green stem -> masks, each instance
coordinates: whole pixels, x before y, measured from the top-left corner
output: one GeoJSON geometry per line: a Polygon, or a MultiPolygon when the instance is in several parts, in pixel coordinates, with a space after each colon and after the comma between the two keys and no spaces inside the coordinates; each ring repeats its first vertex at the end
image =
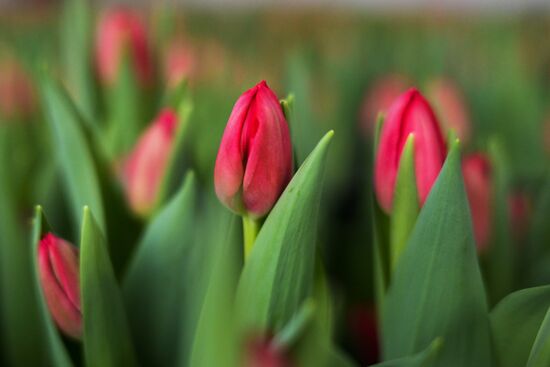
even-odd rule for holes
{"type": "Polygon", "coordinates": [[[248,259],[253,247],[255,241],[260,229],[260,221],[247,216],[242,217],[243,224],[244,246],[244,257],[245,261],[248,259]]]}

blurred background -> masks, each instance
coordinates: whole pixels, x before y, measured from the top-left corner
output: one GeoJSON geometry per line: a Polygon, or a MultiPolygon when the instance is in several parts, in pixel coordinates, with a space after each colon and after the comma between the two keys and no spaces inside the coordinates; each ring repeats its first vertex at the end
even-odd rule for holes
{"type": "MultiPolygon", "coordinates": [[[[414,85],[430,100],[444,129],[461,137],[465,154],[490,151],[492,145],[499,145],[506,177],[506,195],[502,197],[514,247],[548,248],[548,229],[543,224],[548,214],[550,145],[550,2],[544,0],[392,1],[252,1],[203,0],[164,2],[142,1],[121,3],[97,2],[85,18],[75,17],[74,9],[59,1],[0,0],[0,124],[12,132],[2,143],[11,154],[2,169],[10,171],[19,223],[24,228],[36,203],[44,204],[55,228],[71,233],[67,210],[59,200],[62,190],[56,182],[56,160],[51,148],[51,137],[41,105],[38,86],[44,68],[58,75],[85,115],[101,125],[109,114],[109,100],[95,76],[90,82],[96,93],[80,105],[82,55],[88,58],[91,76],[96,74],[94,54],[95,30],[101,9],[116,6],[132,7],[146,26],[148,43],[153,56],[155,84],[142,99],[143,105],[153,104],[139,115],[145,125],[155,118],[159,99],[183,78],[188,79],[193,102],[192,144],[188,154],[202,184],[212,192],[212,172],[219,142],[233,104],[242,92],[264,79],[281,99],[293,92],[295,99],[295,119],[300,125],[291,126],[297,162],[302,162],[326,130],[336,130],[327,168],[319,240],[341,312],[338,340],[356,359],[365,363],[375,361],[372,297],[371,168],[375,119],[399,94],[414,85]]],[[[516,274],[506,290],[492,295],[492,304],[510,289],[542,283],[550,278],[546,263],[530,266],[516,274]]]]}

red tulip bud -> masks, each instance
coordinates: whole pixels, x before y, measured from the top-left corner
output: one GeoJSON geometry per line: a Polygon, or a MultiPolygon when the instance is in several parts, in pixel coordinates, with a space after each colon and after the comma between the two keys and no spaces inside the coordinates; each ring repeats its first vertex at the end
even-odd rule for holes
{"type": "Polygon", "coordinates": [[[464,98],[459,89],[451,80],[445,79],[437,79],[428,84],[429,98],[433,105],[446,131],[452,130],[456,133],[457,137],[466,142],[470,136],[470,122],[464,98]]]}
{"type": "Polygon", "coordinates": [[[138,15],[132,11],[120,8],[107,10],[102,16],[98,28],[96,42],[96,54],[97,70],[102,81],[107,84],[111,84],[116,81],[119,69],[121,65],[123,54],[127,52],[137,77],[140,82],[144,85],[148,84],[151,80],[153,76],[153,68],[150,50],[147,37],[147,32],[138,15]]]}
{"type": "Polygon", "coordinates": [[[123,177],[125,184],[127,197],[131,207],[137,213],[141,215],[147,215],[153,208],[157,195],[159,187],[162,181],[171,152],[177,123],[178,121],[176,114],[171,110],[165,108],[156,119],[141,136],[134,149],[130,154],[125,164],[123,177]]]}
{"type": "Polygon", "coordinates": [[[407,78],[401,75],[389,75],[377,80],[374,84],[368,91],[364,98],[360,112],[360,120],[362,128],[369,138],[372,136],[374,132],[377,115],[381,112],[385,114],[392,104],[402,93],[406,91],[408,83],[407,78]]]}
{"type": "Polygon", "coordinates": [[[293,166],[292,157],[292,150],[288,126],[278,100],[276,96],[267,85],[264,80],[243,94],[237,101],[229,118],[220,146],[216,162],[214,176],[216,193],[219,199],[232,210],[239,213],[247,213],[257,219],[267,214],[273,206],[290,180],[292,175],[293,166]]]}
{"type": "Polygon", "coordinates": [[[465,187],[470,207],[474,232],[477,248],[480,253],[486,250],[489,243],[491,233],[492,191],[492,185],[491,164],[489,160],[485,155],[477,153],[464,158],[462,165],[465,187]]]}
{"type": "Polygon", "coordinates": [[[38,263],[40,280],[46,303],[55,322],[62,331],[69,336],[80,340],[82,333],[82,318],[80,298],[79,273],[79,250],[71,244],[64,240],[48,232],[40,241],[38,248],[38,263]]]}
{"type": "Polygon", "coordinates": [[[380,207],[389,213],[392,209],[394,189],[401,156],[407,139],[410,134],[414,134],[414,158],[416,181],[420,205],[422,205],[427,197],[430,190],[438,175],[446,156],[446,149],[444,140],[436,118],[429,104],[416,89],[410,89],[396,100],[390,108],[382,128],[375,160],[375,191],[380,207]]]}
{"type": "Polygon", "coordinates": [[[274,346],[269,339],[257,339],[249,343],[248,346],[246,358],[245,367],[287,367],[291,366],[284,352],[274,346]]]}

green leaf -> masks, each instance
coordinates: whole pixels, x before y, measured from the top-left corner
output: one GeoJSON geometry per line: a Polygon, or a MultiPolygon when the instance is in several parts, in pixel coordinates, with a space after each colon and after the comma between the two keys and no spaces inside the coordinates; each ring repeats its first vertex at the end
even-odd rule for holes
{"type": "Polygon", "coordinates": [[[391,254],[390,258],[391,264],[391,269],[394,270],[401,254],[414,227],[419,210],[418,194],[416,185],[414,155],[414,135],[412,134],[408,137],[401,156],[396,182],[393,201],[393,207],[390,220],[390,248],[391,254]]]}
{"type": "Polygon", "coordinates": [[[195,282],[201,269],[195,253],[204,245],[195,241],[195,233],[197,224],[196,209],[197,188],[194,175],[190,172],[178,193],[154,219],[147,228],[128,269],[123,288],[125,300],[131,327],[140,359],[145,365],[174,365],[178,357],[178,353],[181,342],[181,326],[186,314],[190,312],[191,301],[195,297],[194,288],[198,286],[195,282]]]}
{"type": "Polygon", "coordinates": [[[549,308],[539,330],[531,351],[526,367],[546,367],[550,365],[550,308],[549,308]]]}
{"type": "Polygon", "coordinates": [[[178,93],[178,99],[172,102],[177,105],[173,107],[177,111],[178,125],[173,141],[169,159],[165,171],[164,175],[157,194],[156,203],[156,210],[160,209],[166,202],[177,187],[186,170],[190,167],[190,159],[186,156],[190,155],[189,147],[190,143],[190,136],[189,132],[191,121],[191,115],[193,107],[189,93],[187,89],[187,83],[184,83],[185,91],[180,91],[181,95],[178,93]]]}
{"type": "Polygon", "coordinates": [[[478,264],[467,200],[461,173],[460,150],[456,142],[450,152],[436,182],[433,186],[395,271],[385,302],[382,316],[383,342],[383,354],[386,361],[417,353],[437,337],[444,337],[445,343],[433,366],[491,366],[493,360],[486,298],[478,264]]]}
{"type": "MultiPolygon", "coordinates": [[[[239,342],[234,317],[234,292],[237,281],[239,260],[243,257],[239,251],[242,241],[237,234],[240,227],[240,219],[236,216],[230,215],[222,222],[217,231],[221,236],[218,240],[219,245],[212,254],[213,261],[211,265],[212,271],[209,278],[205,297],[201,309],[193,341],[189,363],[184,355],[179,364],[180,366],[203,367],[217,366],[232,367],[238,367],[242,346],[239,342]],[[215,346],[215,352],[213,352],[213,346],[215,346]]],[[[188,328],[187,324],[182,327],[188,328]]]]}
{"type": "Polygon", "coordinates": [[[105,148],[110,158],[115,159],[119,158],[129,152],[137,140],[148,121],[146,119],[150,116],[145,116],[146,104],[150,102],[145,96],[143,91],[136,76],[129,49],[125,49],[124,55],[121,59],[121,63],[118,69],[117,78],[114,85],[108,87],[105,94],[107,99],[106,103],[108,115],[107,145],[105,148]]]}
{"type": "Polygon", "coordinates": [[[550,305],[550,286],[542,286],[533,288],[525,289],[513,293],[504,298],[491,312],[491,323],[493,334],[494,346],[500,367],[510,367],[523,366],[527,363],[530,349],[534,342],[540,326],[550,305]]]}
{"type": "Polygon", "coordinates": [[[83,340],[85,359],[87,366],[134,366],[136,363],[131,339],[121,295],[109,257],[106,244],[102,232],[88,207],[84,207],[80,251],[80,272],[83,320],[84,331],[83,340]]]}
{"type": "Polygon", "coordinates": [[[0,329],[2,345],[2,360],[10,366],[20,367],[53,365],[50,346],[43,328],[41,313],[38,301],[32,267],[34,263],[32,259],[34,255],[31,251],[33,247],[29,246],[30,239],[24,235],[23,229],[18,220],[18,212],[14,200],[15,196],[8,157],[11,153],[7,149],[7,139],[11,138],[4,126],[0,126],[0,189],[0,294],[2,302],[0,302],[0,329]]]}
{"type": "Polygon", "coordinates": [[[437,356],[443,344],[442,338],[437,338],[423,351],[419,352],[414,355],[397,359],[384,362],[373,365],[372,367],[430,367],[434,365],[437,356]]]}
{"type": "Polygon", "coordinates": [[[85,135],[81,128],[82,123],[74,106],[69,98],[59,85],[47,76],[42,79],[42,94],[48,119],[54,140],[54,145],[70,197],[72,214],[76,225],[81,223],[82,207],[88,205],[96,215],[100,228],[105,232],[105,218],[98,176],[94,164],[92,155],[85,135]]]}
{"type": "Polygon", "coordinates": [[[62,51],[64,72],[65,71],[70,88],[75,94],[75,103],[87,122],[91,124],[97,124],[97,88],[94,78],[94,72],[92,69],[92,52],[93,47],[92,20],[92,11],[87,0],[65,0],[62,19],[61,36],[63,43],[62,51]]]}
{"type": "Polygon", "coordinates": [[[516,243],[514,243],[511,231],[508,205],[509,205],[508,199],[510,192],[510,174],[505,152],[501,144],[497,141],[493,140],[490,145],[490,155],[492,166],[493,195],[492,200],[492,226],[491,241],[486,259],[486,267],[487,265],[486,277],[487,287],[491,302],[493,305],[516,288],[515,279],[517,252],[516,243]]]}
{"type": "Polygon", "coordinates": [[[48,357],[49,364],[56,366],[71,366],[72,364],[66,350],[60,335],[54,323],[44,298],[38,272],[38,248],[40,240],[45,234],[52,231],[49,226],[44,215],[41,206],[35,207],[35,215],[33,221],[33,227],[31,248],[32,268],[34,279],[34,288],[37,295],[37,304],[40,311],[40,326],[43,328],[45,336],[44,340],[48,345],[49,354],[48,357]]]}
{"type": "Polygon", "coordinates": [[[244,267],[237,290],[237,318],[243,333],[252,330],[259,331],[270,329],[275,332],[281,329],[292,317],[312,291],[316,244],[317,220],[320,202],[324,166],[327,151],[333,132],[328,132],[297,172],[267,218],[257,238],[249,258],[244,267]]]}
{"type": "Polygon", "coordinates": [[[382,210],[379,206],[373,192],[372,199],[372,210],[374,242],[373,247],[374,286],[375,302],[376,300],[377,309],[382,310],[385,296],[391,280],[390,271],[390,261],[389,222],[389,218],[382,210]]]}

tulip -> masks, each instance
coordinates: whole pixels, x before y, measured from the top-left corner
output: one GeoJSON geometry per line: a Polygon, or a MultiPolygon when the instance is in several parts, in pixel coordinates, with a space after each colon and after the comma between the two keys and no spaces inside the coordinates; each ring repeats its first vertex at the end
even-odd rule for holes
{"type": "Polygon", "coordinates": [[[194,49],[182,41],[174,41],[167,47],[164,59],[164,78],[168,86],[172,88],[176,86],[185,78],[193,76],[196,66],[195,53],[194,49]]]}
{"type": "Polygon", "coordinates": [[[47,233],[40,241],[38,248],[38,266],[40,281],[46,303],[53,318],[59,329],[67,335],[76,339],[80,339],[82,335],[82,319],[80,295],[79,270],[79,250],[67,241],[57,237],[51,233],[47,233]]]}
{"type": "Polygon", "coordinates": [[[363,100],[360,112],[360,125],[369,138],[373,135],[377,115],[380,113],[386,113],[392,104],[402,93],[406,91],[408,83],[407,78],[401,75],[393,74],[384,77],[376,81],[368,91],[363,100]]]}
{"type": "Polygon", "coordinates": [[[158,190],[164,176],[167,164],[169,160],[172,149],[173,142],[178,121],[176,114],[171,109],[164,109],[156,119],[147,129],[139,139],[134,149],[130,154],[124,165],[123,180],[125,184],[127,198],[133,210],[138,214],[144,216],[150,213],[156,202],[158,190]]]}
{"type": "Polygon", "coordinates": [[[244,366],[249,367],[287,367],[291,366],[289,361],[284,352],[277,348],[269,340],[259,339],[249,343],[245,360],[244,366]]]}
{"type": "Polygon", "coordinates": [[[127,53],[137,78],[144,85],[148,85],[153,76],[153,67],[149,43],[147,37],[147,32],[138,15],[132,11],[121,8],[116,8],[104,12],[99,23],[96,40],[96,54],[97,70],[100,78],[105,84],[112,85],[116,80],[122,61],[122,57],[127,53]]]}
{"type": "Polygon", "coordinates": [[[492,193],[492,183],[491,164],[488,158],[484,154],[476,153],[465,157],[462,164],[462,168],[466,192],[470,206],[471,215],[473,224],[474,234],[478,251],[479,253],[483,253],[486,249],[489,243],[491,232],[492,193]]]}
{"type": "Polygon", "coordinates": [[[410,134],[414,134],[414,163],[417,188],[420,206],[422,205],[427,197],[432,186],[438,175],[446,156],[446,149],[444,139],[437,120],[429,104],[417,90],[413,88],[403,94],[392,104],[385,119],[380,136],[375,162],[375,193],[379,204],[385,212],[390,213],[393,205],[393,197],[400,160],[406,141],[410,134]]]}
{"type": "Polygon", "coordinates": [[[446,131],[454,131],[460,140],[466,142],[470,136],[470,121],[464,97],[457,86],[449,79],[440,78],[431,81],[428,85],[428,96],[433,105],[442,124],[446,131]]]}
{"type": "Polygon", "coordinates": [[[222,203],[235,212],[255,218],[261,218],[269,212],[290,180],[293,172],[292,149],[288,125],[278,100],[276,96],[267,85],[264,80],[257,85],[243,94],[237,101],[230,116],[222,138],[215,166],[214,178],[216,194],[222,203]]]}

